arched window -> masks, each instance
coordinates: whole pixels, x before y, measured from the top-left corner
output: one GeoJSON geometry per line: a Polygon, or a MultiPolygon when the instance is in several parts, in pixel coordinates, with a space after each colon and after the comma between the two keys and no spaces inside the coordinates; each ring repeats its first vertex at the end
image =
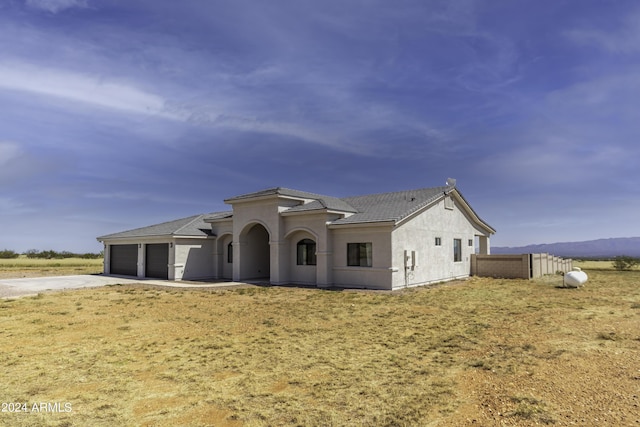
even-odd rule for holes
{"type": "Polygon", "coordinates": [[[297,265],[316,265],[316,244],[313,240],[309,239],[302,239],[297,244],[297,265]]]}
{"type": "Polygon", "coordinates": [[[232,242],[230,242],[227,246],[227,262],[229,263],[233,263],[233,251],[232,242]]]}

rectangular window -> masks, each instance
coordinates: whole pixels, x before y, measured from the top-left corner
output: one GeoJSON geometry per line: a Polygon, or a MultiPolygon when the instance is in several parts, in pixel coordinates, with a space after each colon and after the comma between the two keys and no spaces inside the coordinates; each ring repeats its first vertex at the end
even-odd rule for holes
{"type": "Polygon", "coordinates": [[[454,252],[454,262],[461,262],[462,260],[462,248],[461,239],[453,239],[454,247],[453,246],[454,252]]]}
{"type": "Polygon", "coordinates": [[[441,246],[441,239],[440,237],[436,237],[435,240],[435,246],[441,246]]]}
{"type": "Polygon", "coordinates": [[[309,239],[304,239],[299,241],[297,245],[297,265],[316,265],[316,244],[313,240],[309,239]]]}
{"type": "Polygon", "coordinates": [[[468,246],[472,247],[473,245],[473,239],[469,239],[468,242],[468,246]]]}
{"type": "Polygon", "coordinates": [[[368,242],[364,243],[347,243],[347,258],[348,256],[347,265],[349,266],[372,267],[372,242],[368,242]]]}
{"type": "Polygon", "coordinates": [[[232,243],[229,243],[227,246],[227,263],[233,263],[233,248],[232,243]]]}

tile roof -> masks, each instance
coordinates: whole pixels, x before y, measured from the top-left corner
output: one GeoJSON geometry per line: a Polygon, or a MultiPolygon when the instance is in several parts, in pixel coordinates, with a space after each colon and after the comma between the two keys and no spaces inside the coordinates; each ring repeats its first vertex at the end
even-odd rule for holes
{"type": "Polygon", "coordinates": [[[232,218],[233,216],[233,211],[225,211],[223,212],[216,212],[208,214],[205,214],[203,220],[206,222],[218,220],[223,219],[232,218]]]}
{"type": "Polygon", "coordinates": [[[312,193],[280,187],[276,187],[256,192],[246,194],[230,198],[225,200],[226,203],[271,195],[279,195],[296,198],[313,200],[312,201],[301,205],[290,208],[285,212],[295,212],[317,210],[323,209],[336,210],[346,212],[356,212],[357,210],[342,199],[336,197],[312,193]]]}
{"type": "Polygon", "coordinates": [[[280,187],[271,188],[259,191],[236,196],[230,198],[225,200],[225,202],[236,201],[272,195],[280,195],[298,198],[310,199],[314,199],[320,195],[307,192],[296,190],[280,187]]]}
{"type": "Polygon", "coordinates": [[[102,236],[96,239],[103,240],[115,238],[126,238],[163,236],[178,236],[201,237],[207,237],[212,235],[211,226],[204,222],[204,218],[216,214],[202,214],[180,219],[135,229],[102,236]]]}
{"type": "MultiPolygon", "coordinates": [[[[331,222],[332,225],[341,225],[383,222],[398,222],[434,202],[445,195],[455,190],[478,220],[484,224],[492,230],[490,226],[480,219],[456,188],[455,180],[449,180],[445,186],[340,198],[278,187],[238,196],[224,200],[228,203],[231,202],[276,195],[306,200],[302,204],[289,208],[283,212],[287,213],[321,211],[327,210],[343,212],[348,214],[344,217],[331,222]]],[[[191,236],[204,237],[211,236],[210,222],[233,217],[233,211],[227,211],[199,215],[136,229],[99,237],[98,240],[118,238],[162,236],[191,236]]]]}
{"type": "Polygon", "coordinates": [[[349,213],[350,215],[332,222],[332,224],[349,224],[373,222],[398,221],[406,217],[437,199],[445,193],[455,188],[455,180],[448,185],[439,187],[365,195],[352,197],[340,198],[278,187],[238,196],[225,200],[225,203],[272,195],[280,195],[310,200],[311,201],[290,208],[284,211],[285,213],[306,212],[325,209],[349,213]]]}
{"type": "Polygon", "coordinates": [[[344,198],[341,199],[358,210],[355,214],[332,222],[332,224],[348,224],[391,221],[397,221],[401,220],[436,200],[446,192],[450,191],[455,187],[449,186],[437,187],[395,192],[382,193],[344,198]]]}

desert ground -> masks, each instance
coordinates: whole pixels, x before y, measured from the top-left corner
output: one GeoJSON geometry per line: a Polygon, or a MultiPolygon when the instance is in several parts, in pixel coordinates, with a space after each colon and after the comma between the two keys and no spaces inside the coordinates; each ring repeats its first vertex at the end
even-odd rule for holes
{"type": "Polygon", "coordinates": [[[0,279],[15,278],[41,277],[54,276],[89,274],[100,274],[103,270],[103,259],[88,259],[76,258],[54,259],[33,259],[23,256],[13,259],[0,259],[0,279]]]}
{"type": "Polygon", "coordinates": [[[332,291],[291,287],[242,287],[234,289],[183,289],[141,285],[119,285],[0,300],[0,375],[1,426],[281,426],[535,426],[640,426],[640,271],[612,272],[605,264],[585,265],[590,280],[581,289],[562,289],[559,275],[532,281],[477,278],[394,292],[358,291],[332,291]]]}

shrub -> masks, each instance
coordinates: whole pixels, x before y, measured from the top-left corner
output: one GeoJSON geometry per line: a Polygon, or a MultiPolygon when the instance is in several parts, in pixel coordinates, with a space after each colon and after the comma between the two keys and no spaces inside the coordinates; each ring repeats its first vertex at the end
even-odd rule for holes
{"type": "Polygon", "coordinates": [[[629,256],[619,256],[615,258],[614,257],[613,266],[618,271],[630,270],[639,264],[640,264],[640,260],[629,256]]]}
{"type": "Polygon", "coordinates": [[[103,257],[103,252],[97,253],[93,253],[77,254],[72,252],[66,251],[58,252],[53,250],[49,250],[41,251],[35,249],[31,249],[24,253],[28,258],[51,259],[79,258],[88,259],[98,259],[103,257]]]}
{"type": "Polygon", "coordinates": [[[28,258],[41,258],[43,257],[41,252],[39,250],[33,249],[31,249],[27,251],[26,250],[25,254],[27,257],[28,258]]]}
{"type": "Polygon", "coordinates": [[[5,249],[0,251],[0,258],[3,259],[9,259],[18,258],[19,256],[19,254],[11,250],[10,250],[5,249]]]}

